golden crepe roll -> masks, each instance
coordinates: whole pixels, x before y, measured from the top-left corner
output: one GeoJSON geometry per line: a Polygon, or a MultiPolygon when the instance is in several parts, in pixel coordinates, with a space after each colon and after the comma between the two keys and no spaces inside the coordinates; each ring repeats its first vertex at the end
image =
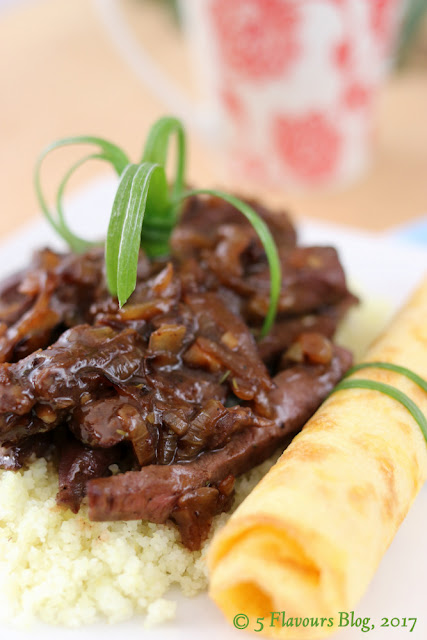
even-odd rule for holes
{"type": "MultiPolygon", "coordinates": [[[[426,478],[427,472],[427,446],[420,427],[402,404],[378,391],[361,389],[340,390],[331,395],[214,539],[208,554],[210,574],[210,595],[231,622],[237,613],[249,615],[248,631],[259,627],[257,617],[266,617],[260,635],[282,638],[313,638],[324,637],[337,630],[339,612],[351,611],[366,589],[380,561],[426,478]],[[326,618],[322,626],[282,626],[282,616],[277,616],[273,627],[269,626],[272,611],[286,611],[285,618],[326,618]]],[[[389,328],[371,347],[364,361],[386,361],[406,367],[427,380],[427,278],[407,305],[397,315],[389,328]]],[[[405,392],[427,416],[427,394],[407,377],[390,371],[366,368],[354,374],[351,378],[367,378],[392,385],[405,392]]]]}

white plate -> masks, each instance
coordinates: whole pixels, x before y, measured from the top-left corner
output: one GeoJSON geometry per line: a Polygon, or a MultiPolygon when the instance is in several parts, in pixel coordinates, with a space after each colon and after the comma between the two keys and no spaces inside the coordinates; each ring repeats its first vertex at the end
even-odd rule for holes
{"type": "MultiPolygon", "coordinates": [[[[426,603],[427,583],[427,487],[420,493],[382,561],[364,597],[355,610],[355,617],[370,618],[375,627],[368,637],[374,640],[388,640],[392,638],[427,639],[427,610],[426,603]],[[408,628],[380,628],[382,617],[393,618],[417,618],[415,629],[410,635],[408,628]]],[[[427,251],[356,230],[306,221],[301,225],[300,236],[304,243],[331,244],[337,247],[348,274],[365,293],[366,297],[387,299],[395,309],[405,300],[427,269],[427,251]]],[[[193,599],[186,599],[178,594],[178,612],[175,622],[150,630],[143,629],[141,618],[112,626],[100,624],[74,630],[38,625],[30,630],[13,629],[3,624],[0,637],[10,640],[26,639],[41,640],[67,639],[88,640],[101,633],[103,640],[115,640],[118,634],[127,640],[179,640],[216,640],[220,637],[224,640],[243,640],[248,635],[232,628],[224,622],[222,615],[205,594],[193,599]]],[[[68,214],[76,229],[85,230],[93,236],[102,235],[106,226],[106,217],[114,190],[114,182],[104,180],[96,182],[69,203],[68,214]]],[[[45,222],[41,220],[5,240],[0,246],[0,274],[6,274],[26,263],[32,250],[45,245],[61,247],[60,242],[45,222]]],[[[334,635],[335,640],[351,640],[367,636],[358,628],[347,628],[334,635]]]]}

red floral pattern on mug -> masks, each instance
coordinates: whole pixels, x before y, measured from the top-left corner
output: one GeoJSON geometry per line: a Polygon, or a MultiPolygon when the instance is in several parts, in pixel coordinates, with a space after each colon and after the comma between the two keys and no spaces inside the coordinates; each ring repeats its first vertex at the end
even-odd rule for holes
{"type": "Polygon", "coordinates": [[[371,27],[378,39],[383,42],[388,49],[391,43],[393,25],[393,15],[397,8],[396,1],[394,0],[371,0],[369,5],[371,14],[370,12],[371,27]]]}
{"type": "Polygon", "coordinates": [[[338,68],[342,71],[346,71],[349,67],[351,62],[351,47],[348,41],[343,40],[336,46],[332,53],[333,57],[333,61],[337,68],[338,68]]]}
{"type": "Polygon", "coordinates": [[[294,61],[299,51],[297,28],[299,20],[296,4],[293,0],[213,0],[211,7],[212,22],[218,37],[221,58],[227,67],[252,80],[269,79],[284,73],[294,61]]]}
{"type": "Polygon", "coordinates": [[[273,127],[273,133],[278,153],[287,167],[300,178],[315,180],[328,176],[333,170],[338,161],[341,144],[341,137],[339,132],[321,112],[312,112],[304,115],[292,117],[288,116],[276,116],[273,127]]]}
{"type": "Polygon", "coordinates": [[[373,87],[353,82],[345,89],[343,97],[344,103],[345,106],[350,109],[355,109],[369,107],[373,100],[373,87]]]}
{"type": "Polygon", "coordinates": [[[231,163],[234,169],[240,174],[244,176],[246,180],[252,180],[267,185],[271,182],[268,170],[266,166],[265,158],[253,155],[251,152],[245,149],[233,148],[230,153],[231,163]]]}
{"type": "Polygon", "coordinates": [[[240,121],[245,119],[246,115],[246,110],[244,104],[240,99],[235,92],[228,88],[223,88],[220,93],[221,99],[224,107],[232,118],[240,121]]]}

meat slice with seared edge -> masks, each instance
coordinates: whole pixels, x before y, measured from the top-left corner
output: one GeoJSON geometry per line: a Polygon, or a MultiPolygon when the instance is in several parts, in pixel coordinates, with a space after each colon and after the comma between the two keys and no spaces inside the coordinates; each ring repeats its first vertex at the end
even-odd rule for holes
{"type": "Polygon", "coordinates": [[[139,471],[130,472],[109,478],[92,480],[88,483],[89,515],[92,520],[120,520],[145,519],[162,524],[169,519],[175,520],[179,526],[183,519],[182,510],[187,511],[185,525],[181,530],[184,544],[193,549],[199,548],[208,530],[212,516],[223,510],[223,506],[229,506],[229,491],[225,495],[221,490],[221,483],[227,479],[227,490],[230,485],[230,478],[245,472],[267,459],[280,445],[284,445],[303,425],[314,412],[351,365],[352,358],[348,351],[335,347],[333,357],[328,365],[297,365],[278,374],[274,380],[275,386],[268,397],[275,409],[274,419],[259,426],[254,424],[232,436],[222,449],[205,453],[191,463],[162,466],[150,465],[139,471]],[[209,487],[208,513],[201,508],[206,500],[206,487],[209,487]],[[185,501],[189,495],[193,497],[193,501],[185,501]],[[201,501],[194,499],[199,494],[201,501]]]}

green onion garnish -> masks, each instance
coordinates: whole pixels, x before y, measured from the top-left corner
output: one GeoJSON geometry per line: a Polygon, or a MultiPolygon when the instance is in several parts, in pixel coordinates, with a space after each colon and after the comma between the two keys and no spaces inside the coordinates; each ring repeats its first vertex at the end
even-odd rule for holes
{"type": "Polygon", "coordinates": [[[403,375],[407,377],[411,380],[427,393],[427,382],[420,376],[411,370],[405,367],[391,363],[385,362],[374,361],[372,362],[368,362],[355,365],[349,369],[346,373],[344,377],[349,377],[353,373],[362,369],[367,368],[378,368],[392,371],[403,375]]]}
{"type": "Polygon", "coordinates": [[[390,397],[399,402],[408,410],[419,426],[427,443],[427,419],[413,400],[405,393],[393,386],[380,382],[368,379],[346,379],[351,374],[364,368],[379,368],[389,370],[406,376],[427,393],[427,382],[416,373],[405,367],[386,362],[369,362],[356,365],[347,371],[344,378],[334,389],[332,393],[346,389],[353,389],[357,388],[378,391],[390,397]]]}
{"type": "Polygon", "coordinates": [[[62,201],[66,185],[73,174],[77,169],[89,160],[96,159],[105,161],[112,165],[118,175],[121,175],[129,160],[125,153],[118,147],[112,143],[100,138],[91,136],[77,136],[58,140],[47,146],[40,155],[36,163],[34,177],[36,195],[42,211],[49,222],[56,231],[67,243],[74,252],[83,252],[95,244],[78,237],[70,230],[64,216],[62,201]],[[45,200],[41,186],[41,167],[46,156],[54,150],[62,147],[82,144],[98,147],[98,152],[89,154],[84,157],[73,165],[63,178],[58,189],[56,200],[56,212],[51,212],[45,200]]]}
{"type": "Polygon", "coordinates": [[[116,145],[106,140],[90,136],[82,136],[62,139],[48,146],[39,157],[35,170],[35,188],[40,207],[49,222],[74,252],[83,252],[94,244],[74,234],[67,224],[63,208],[63,194],[70,178],[81,165],[92,159],[98,159],[108,162],[120,177],[119,183],[111,213],[105,246],[107,284],[111,295],[117,296],[120,306],[124,305],[136,287],[138,257],[141,246],[149,257],[155,258],[169,255],[171,234],[179,219],[184,199],[194,195],[212,195],[227,201],[243,214],[255,229],[265,250],[270,272],[270,295],[269,306],[260,335],[264,337],[272,327],[277,311],[281,287],[281,269],[277,248],[268,226],[252,207],[234,196],[217,190],[202,189],[185,191],[186,141],[182,123],[175,118],[167,117],[158,120],[151,129],[147,138],[141,162],[137,164],[131,164],[126,154],[116,145]],[[41,186],[41,166],[46,156],[52,151],[61,147],[75,144],[94,145],[98,150],[75,163],[65,175],[58,188],[56,200],[56,211],[51,211],[46,202],[41,186]],[[167,181],[166,170],[170,143],[172,136],[176,136],[176,162],[174,178],[170,186],[167,181]]]}

